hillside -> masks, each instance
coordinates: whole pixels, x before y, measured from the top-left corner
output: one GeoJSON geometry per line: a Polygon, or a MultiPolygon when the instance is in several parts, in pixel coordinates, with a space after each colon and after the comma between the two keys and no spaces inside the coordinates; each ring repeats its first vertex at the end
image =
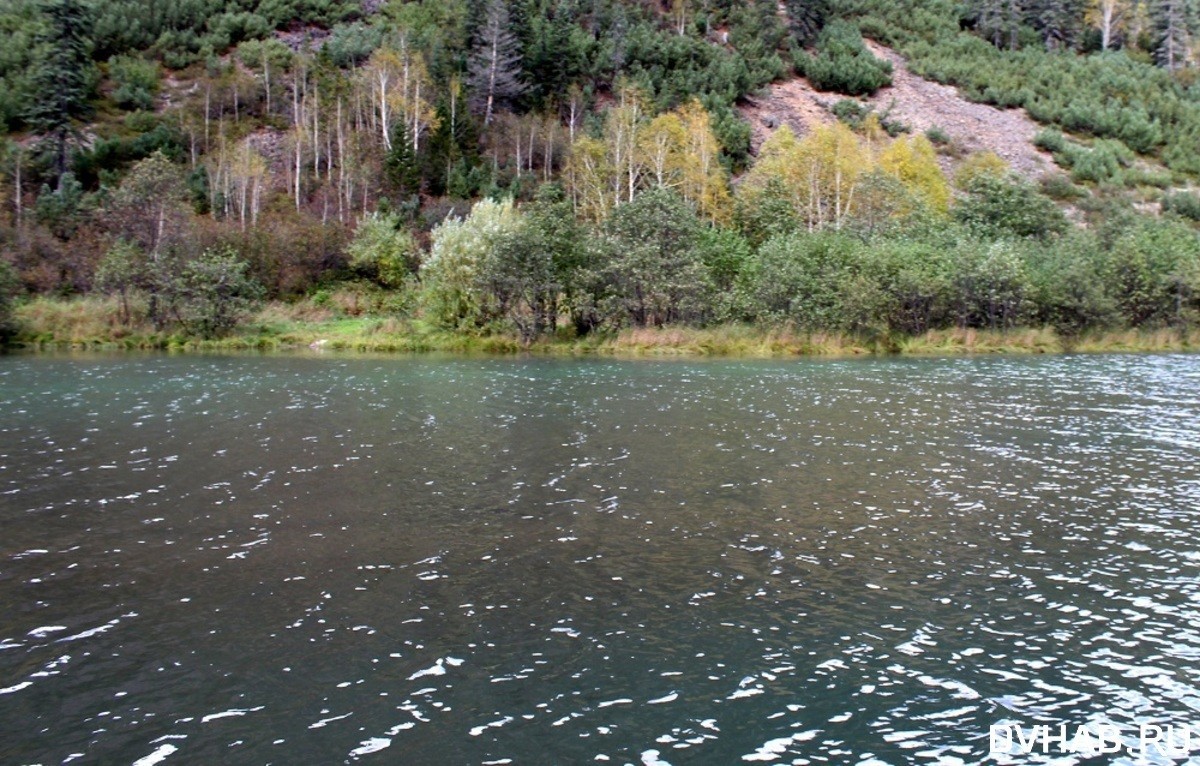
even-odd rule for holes
{"type": "Polygon", "coordinates": [[[642,2],[623,0],[279,0],[270,4],[165,1],[150,12],[129,1],[15,0],[0,11],[8,42],[0,59],[0,279],[19,304],[39,295],[112,296],[120,310],[104,322],[119,334],[141,323],[159,333],[227,333],[262,299],[354,314],[367,311],[454,333],[518,335],[525,342],[556,334],[612,333],[626,327],[751,323],[887,337],[950,327],[999,329],[1045,324],[1067,334],[1107,327],[1185,327],[1196,321],[1200,276],[1197,245],[1200,109],[1190,52],[1190,33],[1156,10],[1101,27],[1079,9],[1047,14],[1041,5],[998,22],[985,0],[960,5],[944,0],[750,0],[642,2]]]}
{"type": "MultiPolygon", "coordinates": [[[[1034,144],[1035,138],[1042,127],[1022,109],[1006,109],[967,100],[955,87],[934,82],[913,74],[900,53],[869,40],[867,46],[873,55],[892,64],[892,82],[861,101],[880,114],[884,114],[916,133],[939,130],[946,134],[962,154],[989,151],[1005,160],[1013,171],[1029,181],[1036,181],[1054,168],[1053,158],[1034,144]]],[[[808,133],[813,126],[836,122],[833,105],[847,97],[835,92],[818,91],[803,77],[798,76],[767,86],[764,93],[748,97],[738,110],[752,127],[751,149],[754,154],[777,124],[787,124],[799,134],[808,133]]],[[[943,156],[943,169],[951,173],[955,162],[943,156]]]]}

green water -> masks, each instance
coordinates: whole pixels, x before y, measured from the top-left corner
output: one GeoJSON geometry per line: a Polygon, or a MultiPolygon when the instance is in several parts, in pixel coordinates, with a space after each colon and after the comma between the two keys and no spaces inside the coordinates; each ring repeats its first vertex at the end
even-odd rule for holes
{"type": "MultiPolygon", "coordinates": [[[[1187,356],[693,363],[265,357],[13,357],[0,360],[0,763],[321,763],[488,764],[978,763],[987,759],[992,724],[1113,725],[1132,739],[1141,723],[1200,723],[1200,358],[1187,356]]],[[[1085,763],[1052,753],[999,762],[1085,763]]]]}

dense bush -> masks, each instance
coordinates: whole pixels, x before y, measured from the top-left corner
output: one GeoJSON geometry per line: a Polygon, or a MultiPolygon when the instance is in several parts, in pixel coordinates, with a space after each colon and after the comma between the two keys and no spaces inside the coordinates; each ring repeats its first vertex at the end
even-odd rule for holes
{"type": "Polygon", "coordinates": [[[485,291],[485,264],[493,255],[500,242],[520,229],[523,222],[511,199],[501,202],[485,199],[475,204],[467,218],[450,217],[433,229],[430,255],[421,268],[427,316],[442,327],[470,329],[479,328],[503,315],[503,307],[495,305],[485,291]]]}
{"type": "Polygon", "coordinates": [[[1180,191],[1164,195],[1161,201],[1161,208],[1164,213],[1171,213],[1200,223],[1200,196],[1192,192],[1180,191]]]}
{"type": "Polygon", "coordinates": [[[1200,240],[1190,227],[1180,222],[1144,220],[1126,230],[1111,246],[1102,269],[1103,278],[1126,321],[1133,326],[1181,325],[1194,320],[1200,297],[1200,240]]]}
{"type": "Polygon", "coordinates": [[[616,208],[606,225],[598,245],[603,255],[607,313],[618,318],[623,317],[636,326],[657,326],[680,321],[701,321],[706,316],[711,285],[708,273],[697,247],[702,229],[694,210],[675,192],[666,189],[649,191],[616,208]]]}
{"type": "Polygon", "coordinates": [[[744,273],[742,289],[746,292],[746,304],[752,318],[769,322],[791,322],[805,329],[845,329],[844,304],[847,289],[862,263],[856,255],[861,251],[861,245],[848,236],[836,233],[797,233],[776,237],[765,243],[750,261],[744,273]]]}
{"type": "Polygon", "coordinates": [[[170,298],[179,319],[187,330],[204,338],[214,338],[228,334],[262,297],[262,286],[248,275],[249,264],[244,261],[232,250],[217,251],[209,250],[184,264],[180,274],[172,286],[170,298]]]}
{"type": "Polygon", "coordinates": [[[125,109],[150,110],[154,108],[159,86],[159,68],[158,63],[132,56],[116,56],[109,60],[109,75],[115,85],[111,96],[116,104],[125,109]]]}
{"type": "Polygon", "coordinates": [[[10,265],[0,258],[0,349],[11,339],[16,329],[13,313],[13,303],[18,284],[16,274],[10,265]]]}
{"type": "Polygon", "coordinates": [[[1045,238],[1065,231],[1068,225],[1062,211],[1050,200],[1029,184],[1019,180],[991,175],[980,175],[970,180],[965,187],[967,198],[961,201],[954,211],[955,218],[985,238],[1018,237],[1045,238]]]}
{"type": "Polygon", "coordinates": [[[346,248],[350,267],[383,287],[397,289],[405,286],[417,274],[420,259],[418,247],[412,235],[404,228],[398,216],[376,213],[365,217],[359,221],[354,237],[346,248]]]}
{"type": "Polygon", "coordinates": [[[854,96],[872,94],[877,90],[891,83],[891,63],[874,58],[866,48],[860,32],[854,25],[836,20],[825,27],[818,38],[815,55],[799,54],[796,59],[797,71],[807,77],[814,87],[854,96]]]}

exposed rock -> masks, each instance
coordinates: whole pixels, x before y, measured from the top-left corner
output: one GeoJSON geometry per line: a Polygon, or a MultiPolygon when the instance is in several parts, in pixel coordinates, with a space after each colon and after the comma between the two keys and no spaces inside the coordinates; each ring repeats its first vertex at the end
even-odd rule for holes
{"type": "MultiPolygon", "coordinates": [[[[1054,167],[1052,159],[1033,145],[1033,139],[1041,127],[1022,110],[1006,109],[967,101],[955,88],[923,79],[909,70],[903,57],[894,51],[871,41],[866,43],[874,55],[891,62],[893,69],[893,83],[865,101],[879,114],[887,112],[891,120],[905,124],[916,134],[936,126],[968,152],[990,150],[1006,160],[1015,172],[1031,180],[1037,179],[1054,167]]],[[[839,94],[815,90],[803,77],[768,86],[764,94],[746,101],[739,109],[752,126],[751,151],[755,154],[772,131],[786,123],[797,135],[806,134],[819,125],[833,123],[836,119],[831,112],[832,106],[844,97],[839,94]]],[[[950,160],[942,158],[948,171],[950,160]]]]}

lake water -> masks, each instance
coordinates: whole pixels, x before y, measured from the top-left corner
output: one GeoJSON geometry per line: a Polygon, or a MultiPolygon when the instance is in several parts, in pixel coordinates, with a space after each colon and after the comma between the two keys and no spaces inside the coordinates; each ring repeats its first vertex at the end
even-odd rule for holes
{"type": "MultiPolygon", "coordinates": [[[[1115,726],[1132,748],[1142,724],[1200,725],[1200,356],[1121,356],[940,360],[653,362],[413,358],[136,356],[0,357],[0,762],[138,764],[493,764],[978,763],[988,758],[992,725],[1115,726]]],[[[1094,760],[1041,751],[999,763],[1170,763],[1166,755],[1094,760]]]]}

